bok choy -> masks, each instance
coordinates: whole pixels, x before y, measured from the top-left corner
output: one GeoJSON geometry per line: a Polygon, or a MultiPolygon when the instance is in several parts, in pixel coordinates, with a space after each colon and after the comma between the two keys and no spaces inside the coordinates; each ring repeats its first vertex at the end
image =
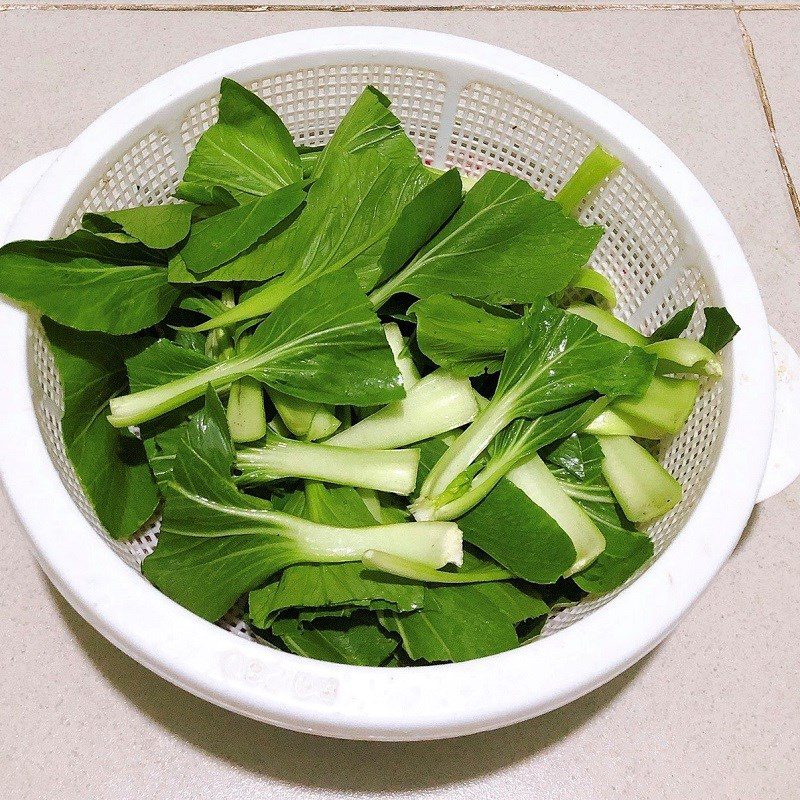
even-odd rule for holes
{"type": "Polygon", "coordinates": [[[79,486],[105,530],[115,539],[129,539],[161,517],[156,547],[143,561],[142,573],[161,592],[208,621],[234,612],[265,645],[312,658],[385,668],[468,660],[528,644],[564,604],[614,591],[644,569],[655,551],[645,526],[675,508],[684,498],[669,441],[695,425],[697,400],[724,372],[724,349],[739,329],[724,307],[657,308],[638,329],[614,314],[619,279],[599,243],[605,233],[598,210],[622,163],[596,146],[571,175],[554,175],[547,196],[516,176],[488,168],[479,176],[424,163],[385,94],[366,86],[324,146],[315,142],[320,130],[292,132],[261,97],[228,78],[220,86],[219,118],[200,136],[170,203],[86,213],[78,230],[59,240],[13,242],[0,248],[0,292],[40,316],[63,388],[62,436],[79,486]]]}

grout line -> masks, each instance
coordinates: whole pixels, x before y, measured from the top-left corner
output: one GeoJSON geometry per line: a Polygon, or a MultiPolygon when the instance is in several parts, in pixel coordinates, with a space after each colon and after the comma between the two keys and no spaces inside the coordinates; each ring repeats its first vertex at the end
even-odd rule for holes
{"type": "Polygon", "coordinates": [[[742,18],[740,10],[736,10],[736,16],[739,28],[746,50],[757,88],[759,96],[774,148],[782,171],[789,196],[798,224],[800,224],[800,200],[791,174],[785,159],[783,151],[778,138],[777,131],[772,110],[762,72],[756,58],[754,44],[742,18]]]}
{"type": "Polygon", "coordinates": [[[580,4],[530,3],[516,3],[484,4],[480,3],[399,5],[392,3],[338,4],[314,3],[276,3],[264,4],[242,3],[203,3],[121,2],[69,2],[18,3],[0,3],[0,11],[57,11],[61,10],[82,11],[156,11],[178,12],[192,11],[254,13],[261,12],[334,12],[345,13],[390,12],[526,11],[571,12],[604,11],[734,11],[738,14],[743,11],[800,11],[800,3],[752,3],[716,2],[617,3],[613,2],[580,4]]]}

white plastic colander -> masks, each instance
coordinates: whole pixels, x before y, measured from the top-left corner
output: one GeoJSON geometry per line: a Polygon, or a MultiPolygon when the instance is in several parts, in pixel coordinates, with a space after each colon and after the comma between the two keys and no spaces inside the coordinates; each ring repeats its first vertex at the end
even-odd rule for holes
{"type": "MultiPolygon", "coordinates": [[[[581,220],[607,229],[591,264],[611,279],[620,298],[617,314],[647,334],[689,302],[727,306],[743,329],[725,355],[725,379],[705,386],[685,430],[664,446],[661,462],[684,484],[684,502],[650,527],[657,558],[621,591],[561,612],[549,621],[540,639],[517,650],[463,664],[394,669],[351,667],[309,660],[257,644],[235,613],[216,626],[199,619],[158,592],[139,573],[138,566],[156,542],[157,526],[128,543],[112,542],[99,525],[65,456],[60,430],[62,403],[58,376],[39,326],[17,308],[1,304],[0,466],[8,492],[47,575],[78,612],[121,649],[163,677],[205,699],[254,718],[293,729],[340,737],[389,740],[443,738],[499,727],[546,712],[602,684],[632,664],[663,638],[716,573],[734,546],[756,501],[785,487],[800,471],[800,429],[791,414],[774,415],[775,381],[770,333],[757,287],[736,240],[717,207],[689,171],[654,135],[606,98],[554,70],[511,52],[460,38],[415,30],[359,27],[305,31],[252,41],[205,56],[157,79],[113,107],[64,150],[30,162],[0,184],[0,240],[62,236],[75,228],[84,212],[160,203],[171,197],[198,137],[215,119],[219,80],[230,75],[255,91],[272,105],[302,144],[323,144],[365,84],[374,84],[392,99],[394,109],[427,162],[478,174],[489,167],[512,172],[552,197],[597,142],[626,164],[582,209],[581,220]],[[773,424],[781,426],[764,483],[773,424]],[[3,221],[17,214],[3,236],[3,221]]],[[[778,399],[784,413],[800,400],[798,357],[774,331],[776,352],[782,360],[778,399]]]]}

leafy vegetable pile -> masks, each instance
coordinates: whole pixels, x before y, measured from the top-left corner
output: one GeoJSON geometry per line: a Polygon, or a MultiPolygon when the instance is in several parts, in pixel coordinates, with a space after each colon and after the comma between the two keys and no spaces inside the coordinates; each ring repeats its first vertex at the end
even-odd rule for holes
{"type": "Polygon", "coordinates": [[[646,444],[678,433],[692,410],[702,377],[722,374],[717,353],[739,330],[724,309],[706,307],[703,339],[681,338],[696,312],[690,305],[648,338],[613,317],[614,288],[586,265],[603,232],[575,221],[579,204],[620,164],[598,147],[552,201],[511,175],[491,170],[477,181],[424,166],[384,96],[366,88],[324,148],[298,148],[280,118],[260,99],[230,79],[222,81],[219,120],[200,138],[172,204],[84,215],[81,229],[61,240],[15,242],[0,249],[0,292],[39,311],[64,387],[63,440],[82,487],[111,537],[130,538],[163,506],[159,542],[142,571],[165,594],[207,620],[217,621],[246,597],[248,619],[262,640],[295,653],[352,664],[387,665],[460,661],[508,650],[537,635],[550,611],[620,586],[653,555],[652,543],[637,527],[671,510],[681,498],[681,486],[659,464],[646,444]]]}

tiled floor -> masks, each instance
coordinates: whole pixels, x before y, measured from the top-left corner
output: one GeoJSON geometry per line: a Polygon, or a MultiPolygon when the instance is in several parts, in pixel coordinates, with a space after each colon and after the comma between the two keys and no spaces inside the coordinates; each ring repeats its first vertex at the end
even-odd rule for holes
{"type": "MultiPolygon", "coordinates": [[[[660,799],[800,798],[799,754],[800,572],[800,489],[794,487],[758,508],[729,564],[671,637],[639,665],[585,699],[524,725],[459,741],[403,745],[356,744],[314,739],[255,724],[197,700],[156,678],[107,644],[60,599],[35,566],[5,498],[0,497],[0,760],[0,793],[21,800],[141,800],[145,798],[296,798],[355,797],[660,799]]],[[[34,155],[66,143],[104,109],[144,82],[187,59],[236,41],[292,29],[336,25],[382,24],[442,30],[502,45],[554,65],[613,98],[661,136],[700,178],[730,220],[757,275],[770,318],[796,347],[800,345],[800,208],[793,206],[793,180],[800,180],[800,4],[664,3],[510,3],[497,10],[470,3],[469,10],[396,10],[364,0],[356,11],[310,10],[319,6],[299,1],[256,12],[225,11],[238,3],[197,10],[154,1],[150,3],[13,3],[0,6],[0,175],[34,155]]]]}

